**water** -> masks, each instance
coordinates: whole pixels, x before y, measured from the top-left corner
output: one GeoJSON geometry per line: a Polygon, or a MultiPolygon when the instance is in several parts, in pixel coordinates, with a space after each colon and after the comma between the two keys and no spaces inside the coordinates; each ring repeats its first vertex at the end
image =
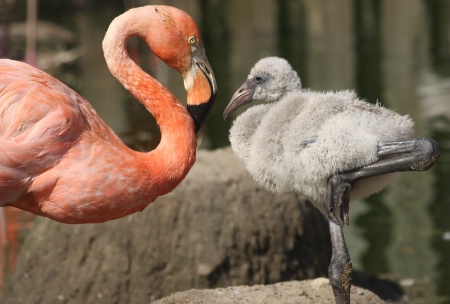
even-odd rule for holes
{"type": "MultiPolygon", "coordinates": [[[[359,95],[371,102],[378,102],[401,113],[408,114],[415,120],[417,137],[433,137],[441,146],[441,158],[432,170],[421,173],[403,173],[388,189],[364,201],[353,204],[351,208],[351,225],[345,229],[349,248],[356,269],[401,282],[414,303],[450,303],[450,87],[450,1],[390,0],[333,1],[319,0],[278,1],[272,0],[222,1],[216,0],[180,1],[153,1],[177,6],[189,12],[200,25],[209,60],[215,72],[219,88],[216,104],[201,134],[203,148],[212,149],[228,145],[227,133],[232,121],[223,121],[222,113],[232,94],[245,79],[250,68],[260,58],[271,54],[287,58],[299,73],[305,87],[321,90],[355,89],[359,95]]],[[[42,17],[73,30],[84,52],[77,65],[67,72],[52,71],[61,79],[76,89],[92,103],[99,113],[127,143],[137,149],[146,150],[158,144],[159,136],[154,121],[139,104],[133,102],[107,71],[101,50],[101,40],[110,21],[123,10],[122,1],[75,1],[78,6],[41,0],[42,17]]],[[[181,78],[145,52],[145,47],[135,41],[131,49],[145,53],[139,58],[145,68],[173,91],[182,100],[186,100],[181,78]]],[[[143,4],[147,1],[125,1],[127,5],[143,4]]]]}

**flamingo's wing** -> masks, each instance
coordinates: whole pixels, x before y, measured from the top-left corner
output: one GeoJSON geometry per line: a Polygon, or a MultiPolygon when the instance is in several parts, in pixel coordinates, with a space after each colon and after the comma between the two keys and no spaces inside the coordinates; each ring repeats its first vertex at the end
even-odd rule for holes
{"type": "Polygon", "coordinates": [[[8,60],[0,60],[0,206],[22,195],[36,175],[48,170],[55,165],[80,136],[83,131],[89,129],[89,124],[86,116],[92,116],[91,110],[95,112],[85,100],[72,90],[51,76],[26,64],[8,60]]]}

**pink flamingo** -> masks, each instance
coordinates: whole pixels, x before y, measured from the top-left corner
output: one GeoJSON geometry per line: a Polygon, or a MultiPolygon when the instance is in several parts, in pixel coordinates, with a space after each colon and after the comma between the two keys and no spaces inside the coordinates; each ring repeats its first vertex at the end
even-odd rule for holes
{"type": "Polygon", "coordinates": [[[97,114],[91,105],[82,97],[62,83],[49,75],[24,63],[8,60],[0,60],[0,206],[12,206],[65,223],[95,223],[116,219],[141,210],[158,197],[171,191],[182,181],[195,161],[196,145],[196,133],[204,121],[214,100],[217,90],[214,75],[205,55],[203,44],[197,26],[190,16],[176,8],[165,6],[146,6],[129,10],[113,20],[104,38],[103,48],[107,64],[111,72],[131,94],[135,96],[155,118],[161,130],[161,140],[156,149],[147,153],[138,152],[128,148],[97,114]],[[127,40],[133,36],[138,36],[145,41],[154,54],[182,75],[187,93],[187,111],[173,94],[156,80],[139,68],[130,58],[126,50],[127,40]]]}

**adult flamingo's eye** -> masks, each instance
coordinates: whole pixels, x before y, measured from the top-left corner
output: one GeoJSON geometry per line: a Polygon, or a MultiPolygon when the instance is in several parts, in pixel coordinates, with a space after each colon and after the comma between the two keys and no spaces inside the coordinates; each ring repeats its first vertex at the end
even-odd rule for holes
{"type": "Polygon", "coordinates": [[[188,39],[188,43],[191,45],[196,45],[198,40],[197,41],[197,37],[195,36],[190,36],[188,39]]]}

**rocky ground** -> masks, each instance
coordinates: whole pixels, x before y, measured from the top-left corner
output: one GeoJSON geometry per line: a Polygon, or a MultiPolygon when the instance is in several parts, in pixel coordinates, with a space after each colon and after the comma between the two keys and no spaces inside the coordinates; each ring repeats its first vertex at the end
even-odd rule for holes
{"type": "MultiPolygon", "coordinates": [[[[269,285],[241,286],[203,290],[190,290],[176,293],[172,295],[156,301],[151,304],[256,304],[300,304],[335,303],[332,291],[328,279],[322,278],[316,278],[318,279],[310,280],[285,282],[269,285]]],[[[385,303],[378,296],[367,290],[354,286],[351,290],[351,302],[361,304],[378,304],[385,303]]]]}

